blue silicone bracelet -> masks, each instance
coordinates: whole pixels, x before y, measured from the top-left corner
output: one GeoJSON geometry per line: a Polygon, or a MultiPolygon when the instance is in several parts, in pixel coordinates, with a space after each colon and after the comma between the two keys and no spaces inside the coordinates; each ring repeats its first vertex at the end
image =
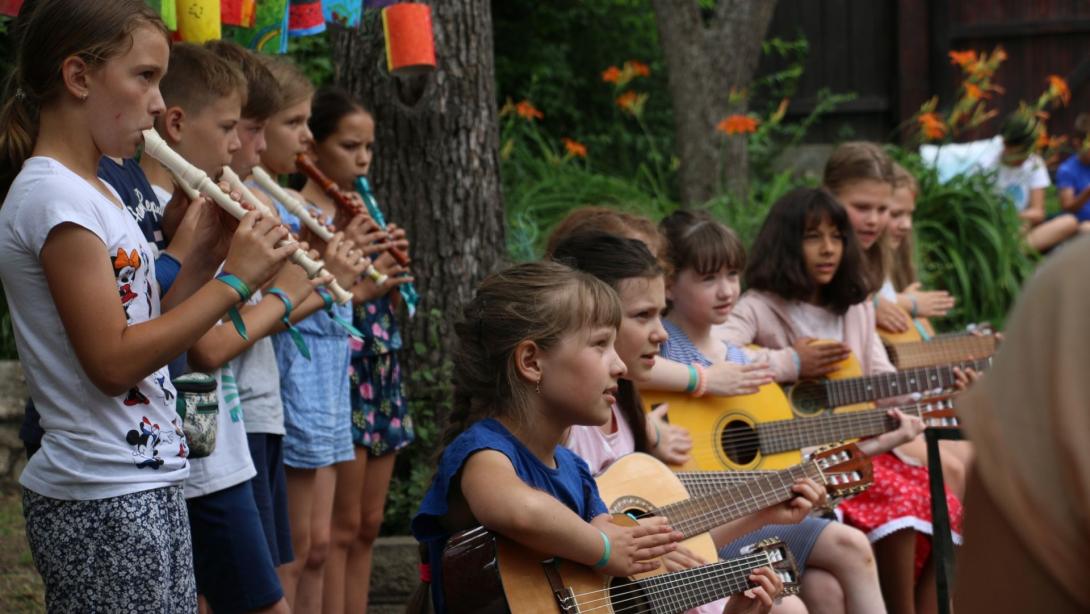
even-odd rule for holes
{"type": "Polygon", "coordinates": [[[604,551],[602,557],[593,566],[594,569],[600,569],[606,566],[611,556],[611,543],[607,534],[603,531],[599,530],[604,543],[604,551]]]}

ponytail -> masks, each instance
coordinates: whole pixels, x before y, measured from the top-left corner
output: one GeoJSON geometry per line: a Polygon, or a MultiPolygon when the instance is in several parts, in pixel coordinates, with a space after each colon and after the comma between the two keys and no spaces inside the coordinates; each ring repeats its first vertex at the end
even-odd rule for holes
{"type": "Polygon", "coordinates": [[[18,80],[12,76],[8,94],[0,109],[0,202],[5,197],[15,177],[21,169],[23,164],[32,154],[38,132],[39,115],[37,107],[29,101],[27,94],[19,86],[12,87],[18,80]]]}

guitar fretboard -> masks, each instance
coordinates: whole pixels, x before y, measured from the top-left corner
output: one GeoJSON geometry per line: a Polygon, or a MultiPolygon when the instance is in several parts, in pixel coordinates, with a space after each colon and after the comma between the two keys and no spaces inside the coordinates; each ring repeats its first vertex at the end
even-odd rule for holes
{"type": "Polygon", "coordinates": [[[756,554],[644,579],[638,581],[654,612],[663,614],[683,612],[728,596],[738,594],[750,588],[748,577],[753,569],[771,565],[772,561],[767,553],[761,552],[756,554]]]}
{"type": "Polygon", "coordinates": [[[740,483],[732,484],[713,493],[687,499],[657,508],[656,513],[668,518],[672,527],[688,538],[730,521],[790,499],[793,495],[791,488],[797,479],[810,478],[824,486],[823,474],[815,462],[808,462],[784,470],[772,472],[740,483]]]}
{"type": "Polygon", "coordinates": [[[887,352],[892,363],[900,369],[914,368],[939,364],[948,364],[990,356],[996,351],[996,340],[995,335],[980,335],[965,333],[958,333],[951,335],[941,335],[928,341],[887,344],[887,352]]]}
{"type": "MultiPolygon", "coordinates": [[[[839,414],[828,414],[814,417],[766,422],[756,426],[761,452],[767,455],[822,445],[843,440],[878,435],[897,428],[897,421],[887,413],[891,407],[867,410],[851,411],[839,414]]],[[[929,412],[954,409],[953,400],[941,399],[896,407],[904,413],[924,418],[929,412]]]]}
{"type": "MultiPolygon", "coordinates": [[[[956,383],[952,365],[945,365],[901,370],[896,372],[836,380],[827,380],[823,382],[828,407],[837,407],[862,403],[879,399],[950,388],[956,383]]],[[[983,370],[990,364],[990,358],[971,361],[966,361],[957,366],[983,370]]]]}

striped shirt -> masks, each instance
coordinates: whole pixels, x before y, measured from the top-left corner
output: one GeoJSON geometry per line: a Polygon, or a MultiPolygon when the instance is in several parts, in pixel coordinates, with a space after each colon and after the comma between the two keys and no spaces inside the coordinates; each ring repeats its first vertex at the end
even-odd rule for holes
{"type": "MultiPolygon", "coordinates": [[[[704,367],[710,367],[714,361],[705,356],[692,342],[682,329],[668,319],[663,319],[662,322],[669,336],[667,340],[661,345],[660,354],[663,358],[687,365],[698,364],[704,367]]],[[[739,364],[749,364],[750,360],[741,347],[723,341],[724,347],[723,359],[739,364]]]]}

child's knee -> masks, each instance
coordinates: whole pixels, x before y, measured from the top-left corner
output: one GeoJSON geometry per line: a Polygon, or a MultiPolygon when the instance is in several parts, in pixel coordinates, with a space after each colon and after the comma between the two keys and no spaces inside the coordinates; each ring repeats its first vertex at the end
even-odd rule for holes
{"type": "Polygon", "coordinates": [[[328,556],[330,545],[330,531],[327,527],[326,529],[312,532],[310,542],[310,547],[307,553],[306,566],[310,568],[318,568],[323,566],[328,556]]]}
{"type": "Polygon", "coordinates": [[[382,507],[375,510],[370,510],[364,514],[358,530],[357,537],[358,541],[367,546],[371,546],[377,538],[381,527],[384,515],[382,507]]]}
{"type": "Polygon", "coordinates": [[[835,550],[834,557],[842,561],[842,565],[857,569],[873,566],[875,562],[873,550],[867,537],[863,532],[853,527],[834,522],[829,525],[825,532],[830,535],[832,548],[835,550]]]}

